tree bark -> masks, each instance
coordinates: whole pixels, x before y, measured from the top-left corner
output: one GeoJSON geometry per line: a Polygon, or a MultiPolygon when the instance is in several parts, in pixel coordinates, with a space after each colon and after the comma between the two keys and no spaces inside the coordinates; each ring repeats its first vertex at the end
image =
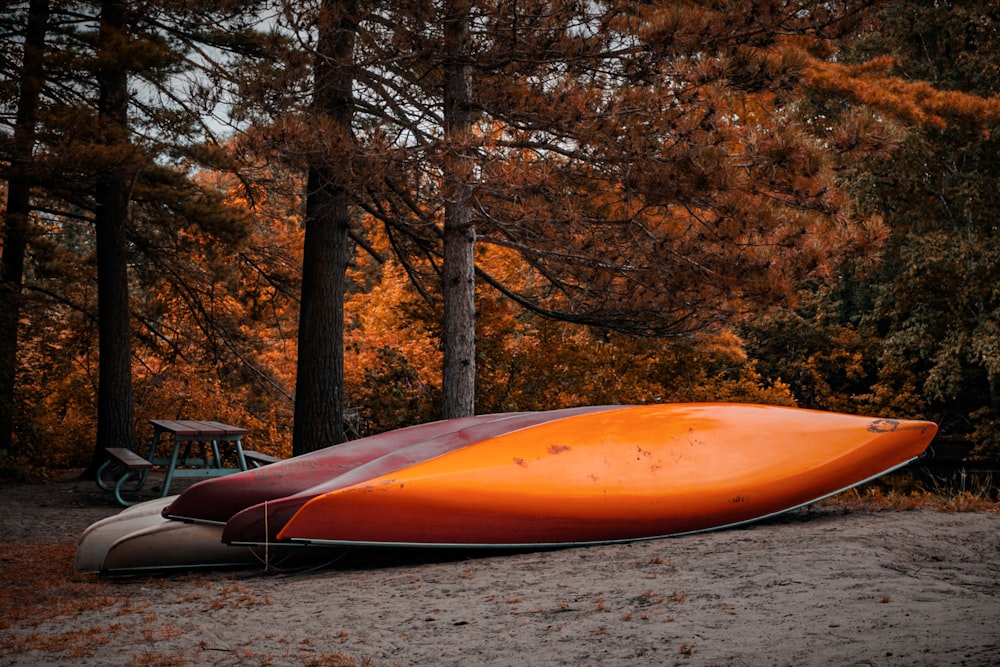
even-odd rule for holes
{"type": "MultiPolygon", "coordinates": [[[[293,454],[298,455],[345,441],[343,388],[344,384],[344,297],[350,242],[349,184],[346,180],[343,155],[318,154],[312,158],[307,180],[305,229],[293,435],[293,454]]],[[[356,6],[354,0],[323,0],[314,74],[314,108],[321,131],[333,134],[334,145],[350,147],[353,106],[351,66],[353,57],[356,6]]]]}
{"type": "Polygon", "coordinates": [[[103,134],[101,139],[108,159],[95,180],[95,210],[98,295],[99,368],[97,436],[96,445],[89,473],[93,473],[104,459],[104,447],[134,447],[134,432],[128,269],[127,260],[127,234],[129,190],[128,111],[127,67],[124,62],[127,50],[127,8],[125,0],[103,0],[98,47],[99,120],[103,134]]]}
{"type": "Polygon", "coordinates": [[[468,145],[471,138],[471,92],[469,30],[469,4],[467,0],[455,0],[447,3],[444,25],[445,56],[444,79],[444,136],[445,142],[443,190],[445,208],[443,278],[444,323],[443,398],[443,419],[473,415],[475,408],[475,378],[476,372],[474,247],[476,234],[471,205],[472,191],[472,159],[468,145]]]}
{"type": "Polygon", "coordinates": [[[21,83],[14,129],[3,243],[3,254],[0,260],[0,453],[13,450],[14,417],[16,410],[15,388],[19,346],[18,333],[21,308],[25,256],[30,228],[30,205],[35,127],[41,90],[44,79],[44,45],[49,12],[49,0],[30,0],[21,73],[21,83]]]}

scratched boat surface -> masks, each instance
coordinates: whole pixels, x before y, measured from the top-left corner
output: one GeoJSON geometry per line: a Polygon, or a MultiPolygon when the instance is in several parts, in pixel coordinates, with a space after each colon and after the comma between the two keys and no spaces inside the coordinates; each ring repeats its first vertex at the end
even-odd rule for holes
{"type": "Polygon", "coordinates": [[[321,544],[451,547],[555,546],[635,540],[733,526],[799,507],[869,480],[908,463],[923,453],[938,429],[932,422],[883,419],[782,407],[733,404],[670,404],[619,408],[577,415],[490,437],[452,452],[314,497],[299,509],[276,535],[279,541],[321,544]]]}

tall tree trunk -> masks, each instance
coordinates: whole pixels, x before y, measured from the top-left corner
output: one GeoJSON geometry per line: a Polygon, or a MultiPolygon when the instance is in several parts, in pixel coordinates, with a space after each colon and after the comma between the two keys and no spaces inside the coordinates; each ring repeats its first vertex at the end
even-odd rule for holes
{"type": "Polygon", "coordinates": [[[21,73],[21,83],[13,139],[3,243],[3,254],[0,260],[0,453],[13,450],[14,416],[16,412],[15,389],[18,354],[18,327],[20,318],[25,255],[28,242],[33,156],[38,105],[44,77],[44,44],[49,12],[49,0],[30,0],[21,73]]]}
{"type": "Polygon", "coordinates": [[[444,316],[443,418],[451,418],[473,415],[475,408],[475,377],[476,373],[474,248],[476,232],[472,216],[472,159],[468,145],[471,138],[471,98],[469,14],[469,0],[453,0],[447,3],[444,21],[445,61],[444,82],[444,125],[445,143],[443,192],[445,206],[443,284],[444,316]]]}
{"type": "MultiPolygon", "coordinates": [[[[293,454],[298,455],[345,441],[343,396],[344,372],[344,295],[350,243],[349,237],[350,217],[348,183],[342,155],[317,154],[312,159],[308,174],[307,185],[303,271],[298,342],[298,356],[293,435],[293,454]]],[[[314,70],[314,108],[321,132],[333,134],[333,144],[350,149],[353,111],[352,76],[356,4],[353,0],[323,0],[314,70]]]]}
{"type": "Polygon", "coordinates": [[[127,258],[127,229],[129,190],[128,109],[127,70],[124,60],[127,56],[127,0],[103,0],[98,47],[99,120],[103,134],[102,141],[108,160],[96,178],[95,193],[96,209],[95,214],[98,291],[99,368],[97,439],[90,474],[103,461],[105,447],[134,447],[134,432],[129,297],[127,258]]]}

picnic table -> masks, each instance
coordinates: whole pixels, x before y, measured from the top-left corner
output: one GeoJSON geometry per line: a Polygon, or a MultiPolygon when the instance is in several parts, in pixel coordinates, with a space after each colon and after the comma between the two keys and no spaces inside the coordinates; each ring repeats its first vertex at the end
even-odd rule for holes
{"type": "Polygon", "coordinates": [[[97,471],[98,486],[113,493],[120,505],[127,506],[135,503],[121,496],[123,492],[135,493],[141,490],[148,480],[150,470],[156,466],[166,470],[159,497],[167,497],[174,480],[181,478],[211,478],[248,470],[248,464],[256,466],[278,460],[273,457],[243,449],[243,436],[249,431],[244,428],[213,421],[173,420],[149,420],[154,431],[146,457],[125,448],[107,448],[108,459],[97,471]]]}

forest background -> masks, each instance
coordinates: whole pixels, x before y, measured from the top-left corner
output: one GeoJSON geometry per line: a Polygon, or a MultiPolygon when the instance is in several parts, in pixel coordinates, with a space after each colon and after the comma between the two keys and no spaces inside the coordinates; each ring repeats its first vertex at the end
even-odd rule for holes
{"type": "Polygon", "coordinates": [[[107,446],[135,446],[151,418],[212,419],[249,427],[254,448],[284,456],[443,416],[601,404],[727,400],[932,419],[947,433],[968,436],[979,458],[1000,459],[1000,154],[994,133],[1000,116],[1000,12],[992,1],[925,2],[453,0],[245,2],[31,0],[5,3],[0,22],[0,154],[5,199],[0,297],[0,476],[29,476],[47,468],[93,466],[107,446]]]}

